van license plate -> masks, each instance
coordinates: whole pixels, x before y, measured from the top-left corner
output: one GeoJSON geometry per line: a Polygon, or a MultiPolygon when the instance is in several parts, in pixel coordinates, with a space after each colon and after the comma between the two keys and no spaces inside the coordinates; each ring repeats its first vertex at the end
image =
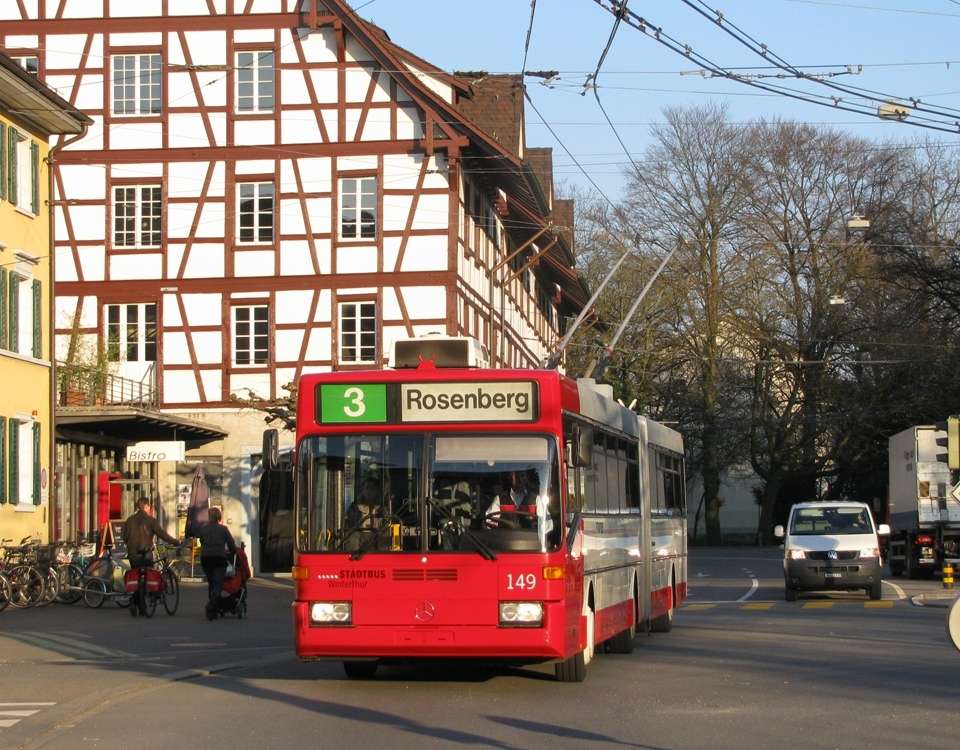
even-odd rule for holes
{"type": "Polygon", "coordinates": [[[828,578],[838,578],[842,577],[842,574],[838,572],[827,572],[823,575],[828,578]]]}

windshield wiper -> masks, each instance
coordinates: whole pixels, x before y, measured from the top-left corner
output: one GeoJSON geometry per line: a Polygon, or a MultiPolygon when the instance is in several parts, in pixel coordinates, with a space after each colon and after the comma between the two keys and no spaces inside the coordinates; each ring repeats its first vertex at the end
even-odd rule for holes
{"type": "Polygon", "coordinates": [[[427,498],[425,502],[430,507],[437,511],[447,520],[454,524],[460,532],[469,538],[476,548],[477,553],[486,559],[492,561],[497,559],[496,555],[489,546],[479,539],[475,533],[470,529],[464,526],[461,521],[453,516],[447,508],[432,499],[427,498]]]}

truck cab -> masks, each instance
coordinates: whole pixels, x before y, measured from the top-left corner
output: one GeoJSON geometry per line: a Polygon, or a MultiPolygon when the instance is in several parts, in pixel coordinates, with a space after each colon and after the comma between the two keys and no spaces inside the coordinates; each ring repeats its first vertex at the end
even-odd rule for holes
{"type": "Polygon", "coordinates": [[[882,599],[881,562],[878,535],[887,535],[891,532],[886,524],[876,525],[869,508],[865,503],[849,502],[807,502],[795,504],[791,510],[786,529],[778,525],[775,529],[775,536],[784,539],[784,563],[785,597],[787,601],[795,601],[801,591],[864,589],[872,600],[882,599]]]}

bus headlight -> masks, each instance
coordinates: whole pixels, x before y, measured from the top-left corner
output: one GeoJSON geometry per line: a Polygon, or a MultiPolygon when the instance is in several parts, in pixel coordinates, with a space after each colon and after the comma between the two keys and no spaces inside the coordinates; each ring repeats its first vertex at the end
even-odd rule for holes
{"type": "Polygon", "coordinates": [[[499,622],[501,627],[539,627],[543,621],[543,606],[541,602],[499,602],[499,622]]]}
{"type": "Polygon", "coordinates": [[[352,621],[352,606],[350,602],[313,602],[310,608],[310,619],[313,624],[326,625],[350,625],[352,621]]]}

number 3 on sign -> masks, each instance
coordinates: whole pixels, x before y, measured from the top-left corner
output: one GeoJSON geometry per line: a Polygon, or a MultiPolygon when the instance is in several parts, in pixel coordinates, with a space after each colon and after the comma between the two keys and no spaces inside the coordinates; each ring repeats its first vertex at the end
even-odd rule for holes
{"type": "Polygon", "coordinates": [[[531,590],[535,589],[537,581],[535,574],[531,573],[513,575],[508,573],[507,576],[507,590],[531,590]]]}
{"type": "Polygon", "coordinates": [[[366,406],[364,402],[364,393],[362,389],[358,387],[350,387],[344,391],[344,398],[350,401],[350,405],[344,407],[344,411],[345,415],[351,418],[358,418],[364,415],[366,411],[366,406]]]}

